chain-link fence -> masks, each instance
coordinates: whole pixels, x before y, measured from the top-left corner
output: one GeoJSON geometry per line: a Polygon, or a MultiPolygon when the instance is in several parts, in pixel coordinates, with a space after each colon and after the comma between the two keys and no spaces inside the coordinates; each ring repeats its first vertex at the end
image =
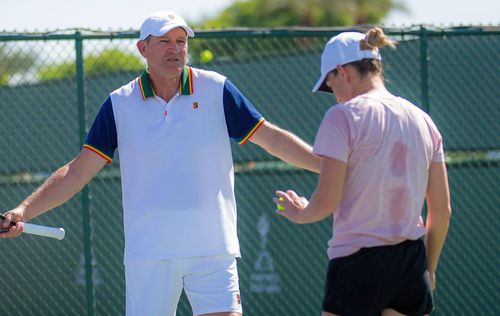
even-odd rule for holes
{"type": "MultiPolygon", "coordinates": [[[[434,315],[500,315],[499,231],[500,199],[499,189],[500,161],[500,27],[436,29],[420,27],[409,29],[387,29],[389,34],[400,41],[397,50],[383,49],[388,89],[395,93],[406,97],[430,113],[443,133],[448,160],[453,212],[450,230],[438,271],[437,306],[434,315]]],[[[66,163],[79,152],[85,134],[100,106],[111,91],[137,77],[145,66],[135,47],[137,33],[101,33],[69,31],[55,34],[0,34],[0,200],[3,211],[17,205],[58,167],[66,163]]],[[[62,242],[26,235],[16,239],[0,241],[2,315],[123,315],[125,308],[121,191],[118,160],[103,169],[86,189],[56,211],[45,214],[32,222],[65,227],[68,235],[62,242]]],[[[318,179],[315,174],[298,170],[276,160],[252,144],[242,147],[234,144],[233,151],[236,168],[236,191],[238,206],[238,228],[243,258],[239,260],[242,298],[246,315],[318,315],[321,309],[323,285],[327,264],[326,243],[331,234],[331,219],[310,225],[295,225],[275,215],[272,199],[275,189],[291,188],[309,197],[318,179]]],[[[325,110],[335,102],[330,96],[310,93],[319,72],[320,56],[324,43],[341,29],[244,30],[200,31],[190,42],[190,66],[218,71],[229,77],[269,120],[292,131],[311,143],[325,110]]],[[[191,315],[189,304],[183,295],[178,316],[191,315]]]]}

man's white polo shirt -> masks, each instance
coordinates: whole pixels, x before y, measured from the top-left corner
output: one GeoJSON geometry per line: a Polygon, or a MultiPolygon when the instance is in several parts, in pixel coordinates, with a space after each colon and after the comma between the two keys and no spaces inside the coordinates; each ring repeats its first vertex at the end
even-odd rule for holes
{"type": "Polygon", "coordinates": [[[84,146],[111,162],[115,149],[119,150],[123,197],[125,242],[125,260],[144,259],[160,259],[225,254],[240,255],[236,226],[236,207],[234,191],[234,173],[230,142],[231,138],[243,144],[264,121],[262,116],[228,79],[217,73],[184,66],[178,94],[167,102],[155,96],[147,73],[111,93],[101,108],[87,136],[84,146]]]}

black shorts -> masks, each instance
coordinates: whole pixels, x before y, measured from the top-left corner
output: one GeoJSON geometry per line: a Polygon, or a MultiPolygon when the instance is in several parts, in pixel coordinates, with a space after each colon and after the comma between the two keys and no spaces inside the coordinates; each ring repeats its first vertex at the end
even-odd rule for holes
{"type": "Polygon", "coordinates": [[[344,257],[332,259],[329,264],[324,294],[323,311],[345,316],[353,315],[358,316],[379,316],[382,310],[391,308],[405,315],[423,315],[432,312],[434,300],[427,267],[424,242],[420,240],[408,240],[397,245],[363,248],[354,254],[344,257]]]}

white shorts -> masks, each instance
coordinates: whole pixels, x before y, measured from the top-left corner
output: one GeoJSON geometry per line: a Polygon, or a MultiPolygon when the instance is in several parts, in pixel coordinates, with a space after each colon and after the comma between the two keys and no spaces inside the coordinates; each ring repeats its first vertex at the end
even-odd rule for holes
{"type": "Polygon", "coordinates": [[[176,311],[178,302],[183,288],[190,302],[194,315],[221,312],[237,312],[242,313],[236,259],[231,255],[182,258],[157,261],[159,260],[129,261],[125,262],[126,292],[126,316],[158,315],[167,316],[174,316],[176,311]]]}

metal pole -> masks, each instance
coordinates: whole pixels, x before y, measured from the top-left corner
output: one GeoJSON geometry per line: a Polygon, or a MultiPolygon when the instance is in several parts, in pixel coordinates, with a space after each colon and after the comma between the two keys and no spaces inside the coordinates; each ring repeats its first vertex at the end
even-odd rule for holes
{"type": "Polygon", "coordinates": [[[420,37],[421,59],[421,83],[422,105],[425,112],[430,113],[429,96],[428,68],[428,34],[427,30],[424,26],[420,26],[420,37]]]}
{"type": "MultiPolygon", "coordinates": [[[[93,282],[93,264],[92,241],[92,236],[90,207],[90,197],[89,184],[82,189],[82,205],[83,227],[83,239],[85,266],[85,282],[87,306],[87,316],[94,316],[96,308],[95,295],[95,290],[93,282]]],[[[79,147],[83,144],[86,134],[85,105],[84,67],[83,50],[83,40],[81,32],[75,31],[75,38],[76,60],[76,73],[77,95],[79,122],[79,136],[80,142],[79,147]]]]}

